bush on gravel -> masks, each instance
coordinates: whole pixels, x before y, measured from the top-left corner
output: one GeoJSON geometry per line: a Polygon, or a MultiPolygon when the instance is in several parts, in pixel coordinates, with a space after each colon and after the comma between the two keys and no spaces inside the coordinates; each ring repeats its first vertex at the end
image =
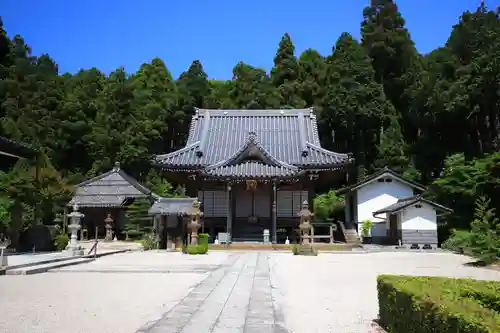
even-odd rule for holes
{"type": "Polygon", "coordinates": [[[458,279],[435,277],[417,277],[386,275],[380,275],[377,279],[380,324],[390,332],[413,333],[489,333],[500,332],[500,281],[484,281],[468,279],[458,279]]]}
{"type": "Polygon", "coordinates": [[[182,248],[182,252],[186,254],[194,255],[199,254],[206,254],[208,251],[208,241],[209,235],[204,233],[198,235],[198,244],[196,245],[183,245],[182,248]]]}
{"type": "Polygon", "coordinates": [[[153,234],[145,234],[141,240],[139,240],[139,242],[142,246],[145,251],[149,250],[158,249],[158,244],[153,234]]]}
{"type": "Polygon", "coordinates": [[[57,251],[61,251],[65,250],[69,242],[69,238],[67,234],[65,234],[61,233],[61,234],[56,235],[54,239],[54,246],[56,250],[57,251]]]}

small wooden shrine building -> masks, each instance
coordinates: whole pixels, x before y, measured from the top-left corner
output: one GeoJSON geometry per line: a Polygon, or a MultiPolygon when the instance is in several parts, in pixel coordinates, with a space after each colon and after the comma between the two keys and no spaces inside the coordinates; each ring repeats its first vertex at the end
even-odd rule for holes
{"type": "Polygon", "coordinates": [[[118,239],[126,237],[121,232],[124,226],[126,207],[132,203],[137,198],[151,198],[151,201],[158,197],[148,189],[133,178],[125,173],[120,167],[119,162],[116,162],[113,169],[100,175],[76,185],[73,198],[67,205],[72,207],[75,203],[80,207],[80,211],[85,215],[82,221],[82,232],[85,239],[85,232],[89,238],[95,237],[95,228],[98,227],[98,237],[104,237],[105,233],[104,221],[110,213],[113,220],[114,231],[118,239]]]}
{"type": "Polygon", "coordinates": [[[154,229],[156,233],[160,249],[168,249],[172,248],[172,244],[176,244],[178,246],[186,235],[186,219],[193,209],[193,204],[196,198],[167,198],[161,197],[156,200],[149,210],[149,215],[154,216],[154,229]]]}
{"type": "Polygon", "coordinates": [[[352,162],[350,155],[326,150],[320,144],[316,117],[311,109],[255,110],[219,110],[197,109],[192,119],[186,147],[167,154],[154,156],[154,164],[167,171],[166,175],[174,182],[185,184],[189,195],[198,198],[202,204],[204,229],[214,238],[220,232],[228,233],[233,241],[262,241],[263,230],[269,230],[272,242],[284,242],[286,236],[291,237],[299,222],[298,214],[305,199],[313,208],[314,186],[317,182],[328,183],[344,175],[344,168],[352,162]],[[278,239],[277,228],[287,231],[278,239]]]}

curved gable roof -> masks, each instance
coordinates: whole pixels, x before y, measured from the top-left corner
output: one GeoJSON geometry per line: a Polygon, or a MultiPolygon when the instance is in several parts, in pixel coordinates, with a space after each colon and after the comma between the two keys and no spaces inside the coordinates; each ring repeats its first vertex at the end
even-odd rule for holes
{"type": "Polygon", "coordinates": [[[126,200],[131,198],[148,197],[159,197],[136,180],[125,173],[120,167],[118,161],[112,170],[85,181],[75,186],[75,191],[74,196],[68,205],[76,203],[80,206],[85,207],[116,207],[124,205],[126,200]]]}
{"type": "Polygon", "coordinates": [[[259,139],[260,146],[272,156],[278,160],[289,165],[306,168],[337,167],[352,162],[351,155],[333,152],[322,148],[319,139],[317,121],[312,109],[303,109],[251,110],[217,110],[197,109],[191,123],[187,144],[184,148],[167,154],[157,155],[153,162],[161,167],[175,169],[204,168],[228,159],[238,153],[247,142],[249,133],[254,133],[259,139]]]}
{"type": "Polygon", "coordinates": [[[406,178],[387,167],[385,167],[377,172],[350,186],[345,187],[339,190],[337,194],[342,194],[354,191],[367,185],[368,184],[373,182],[380,178],[385,176],[389,176],[411,187],[420,191],[425,191],[426,187],[425,186],[407,178],[406,178]]]}

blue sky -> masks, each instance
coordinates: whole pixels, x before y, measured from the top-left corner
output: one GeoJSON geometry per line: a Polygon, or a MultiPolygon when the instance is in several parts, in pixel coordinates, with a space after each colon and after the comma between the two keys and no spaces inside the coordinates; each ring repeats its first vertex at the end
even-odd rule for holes
{"type": "MultiPolygon", "coordinates": [[[[49,0],[45,1],[27,0],[2,0],[2,16],[5,28],[10,36],[20,34],[31,47],[35,56],[47,52],[58,64],[61,72],[75,72],[82,68],[96,67],[107,73],[122,65],[130,73],[136,71],[141,64],[157,57],[163,59],[175,78],[190,65],[192,60],[199,58],[210,78],[231,79],[233,66],[239,61],[270,70],[281,37],[286,31],[290,34],[296,47],[297,54],[308,48],[314,48],[324,55],[329,54],[334,43],[342,32],[349,32],[359,39],[362,10],[369,0],[190,0],[49,0]]],[[[398,0],[397,2],[419,51],[424,53],[444,44],[449,36],[451,29],[464,10],[473,10],[480,4],[480,0],[398,0]]],[[[485,0],[489,8],[494,8],[498,0],[485,0]]]]}

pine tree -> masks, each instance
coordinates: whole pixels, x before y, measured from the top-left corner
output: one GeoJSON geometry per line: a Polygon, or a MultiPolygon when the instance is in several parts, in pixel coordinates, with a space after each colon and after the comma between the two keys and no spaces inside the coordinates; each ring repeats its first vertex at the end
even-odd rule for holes
{"type": "Polygon", "coordinates": [[[277,91],[273,86],[265,71],[265,70],[248,65],[240,61],[233,69],[233,77],[229,94],[233,102],[237,108],[248,109],[258,109],[275,108],[279,107],[279,95],[277,91]]]}
{"type": "Polygon", "coordinates": [[[384,119],[396,113],[390,102],[386,100],[382,86],[376,82],[374,71],[371,65],[371,61],[366,52],[356,40],[348,33],[343,33],[337,41],[333,53],[327,60],[327,87],[320,120],[321,129],[325,132],[324,137],[329,134],[327,129],[335,129],[335,137],[331,138],[330,145],[326,142],[325,147],[346,152],[353,152],[357,165],[363,165],[368,168],[372,164],[378,154],[372,142],[378,138],[384,119]]]}
{"type": "Polygon", "coordinates": [[[379,145],[377,145],[378,155],[375,165],[378,168],[388,167],[401,174],[407,170],[410,164],[409,160],[405,154],[406,145],[403,139],[400,126],[397,117],[393,116],[389,119],[389,126],[384,131],[381,136],[379,145]]]}
{"type": "Polygon", "coordinates": [[[199,60],[194,60],[190,65],[188,69],[180,75],[177,81],[178,95],[178,103],[177,112],[175,112],[168,123],[170,136],[168,138],[169,144],[166,148],[166,151],[171,151],[182,148],[186,141],[189,130],[189,125],[196,108],[202,108],[206,106],[208,98],[210,94],[210,85],[208,81],[208,77],[199,60]]]}
{"type": "Polygon", "coordinates": [[[151,205],[151,201],[147,198],[136,198],[132,204],[127,208],[126,215],[126,220],[125,229],[127,233],[128,237],[134,238],[142,236],[143,234],[152,230],[153,224],[151,216],[148,215],[148,211],[151,205]]]}
{"type": "Polygon", "coordinates": [[[318,109],[318,113],[321,113],[321,104],[320,102],[323,98],[325,90],[326,68],[325,59],[316,51],[312,49],[308,49],[300,55],[298,63],[299,67],[300,94],[302,99],[307,107],[313,106],[318,109]]]}
{"type": "Polygon", "coordinates": [[[295,48],[289,34],[285,33],[280,42],[274,61],[274,66],[271,70],[271,80],[274,86],[278,88],[280,99],[280,106],[286,108],[300,108],[305,106],[304,102],[300,97],[299,66],[295,54],[295,48]]]}
{"type": "Polygon", "coordinates": [[[471,224],[471,228],[470,247],[474,255],[480,260],[487,264],[489,264],[497,260],[500,256],[500,220],[496,216],[494,208],[490,208],[491,199],[481,195],[476,201],[475,214],[474,219],[471,224]]]}
{"type": "Polygon", "coordinates": [[[372,60],[378,82],[383,84],[386,95],[398,111],[404,110],[406,106],[402,100],[402,98],[405,88],[405,83],[403,77],[415,63],[418,58],[418,54],[408,31],[405,27],[405,22],[394,0],[371,0],[371,5],[363,10],[364,21],[362,23],[362,43],[372,60]]]}

